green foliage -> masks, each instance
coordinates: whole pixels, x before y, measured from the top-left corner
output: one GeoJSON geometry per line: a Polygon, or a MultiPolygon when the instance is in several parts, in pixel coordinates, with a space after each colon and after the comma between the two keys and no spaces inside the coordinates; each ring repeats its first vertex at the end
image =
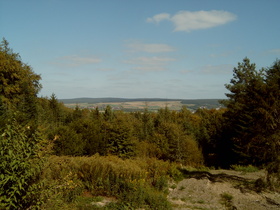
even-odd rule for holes
{"type": "Polygon", "coordinates": [[[155,157],[166,160],[197,166],[203,164],[203,159],[199,145],[196,140],[194,133],[192,114],[184,108],[179,113],[171,111],[167,108],[160,110],[159,113],[151,113],[146,110],[142,113],[124,113],[120,111],[113,111],[111,107],[107,106],[104,114],[100,113],[98,109],[91,111],[76,106],[75,110],[68,110],[64,109],[53,94],[50,99],[40,99],[40,113],[47,113],[40,116],[40,121],[45,128],[48,134],[48,138],[52,140],[55,139],[54,144],[54,154],[59,155],[93,155],[97,153],[104,155],[116,155],[123,158],[129,158],[137,156],[144,157],[155,157]]]}
{"type": "Polygon", "coordinates": [[[133,184],[123,193],[121,198],[123,203],[129,204],[130,208],[135,209],[139,208],[154,209],[167,209],[165,210],[171,209],[171,207],[170,203],[166,200],[166,195],[156,190],[149,186],[137,183],[133,184]]]}
{"type": "Polygon", "coordinates": [[[104,119],[105,121],[109,121],[113,119],[114,118],[114,114],[112,110],[111,106],[108,105],[108,107],[107,105],[104,113],[104,119]]]}
{"type": "Polygon", "coordinates": [[[217,110],[213,109],[209,110],[205,109],[200,109],[196,111],[195,115],[196,115],[200,118],[199,128],[196,130],[195,135],[200,147],[202,148],[202,152],[204,157],[205,163],[208,166],[218,166],[219,164],[219,158],[223,158],[221,154],[220,153],[221,141],[223,141],[222,136],[223,127],[224,121],[223,117],[224,109],[217,110]]]}
{"type": "MultiPolygon", "coordinates": [[[[167,181],[172,177],[177,176],[179,172],[173,164],[155,159],[141,159],[134,160],[128,159],[124,160],[114,156],[103,156],[95,155],[90,157],[62,157],[52,156],[49,161],[44,173],[44,177],[49,183],[53,183],[53,195],[43,207],[47,209],[56,208],[64,203],[74,204],[80,200],[85,193],[91,197],[102,196],[114,196],[118,202],[111,203],[105,208],[114,209],[130,208],[135,209],[139,208],[152,209],[170,209],[170,205],[167,200],[164,192],[167,188],[167,181]]],[[[85,199],[85,203],[93,199],[85,199]]]]}
{"type": "Polygon", "coordinates": [[[153,143],[156,143],[161,152],[160,159],[168,160],[181,163],[187,165],[189,164],[194,165],[199,165],[203,163],[203,159],[202,154],[198,147],[198,145],[192,135],[186,135],[180,124],[169,122],[164,122],[164,121],[157,124],[156,131],[153,137],[153,143]]]}
{"type": "Polygon", "coordinates": [[[38,133],[33,133],[30,127],[21,127],[16,121],[12,120],[5,128],[0,137],[0,184],[1,188],[0,195],[0,208],[14,209],[18,209],[39,208],[42,202],[41,198],[41,194],[43,190],[40,175],[43,165],[43,160],[40,156],[41,152],[40,151],[40,142],[42,141],[38,133]]]}
{"type": "Polygon", "coordinates": [[[135,148],[135,152],[137,157],[150,158],[154,158],[152,157],[159,158],[161,157],[161,151],[158,147],[156,143],[152,143],[147,141],[139,141],[141,142],[136,142],[135,148]]]}
{"type": "Polygon", "coordinates": [[[127,119],[124,114],[119,114],[115,116],[115,117],[111,122],[109,126],[106,128],[106,132],[104,136],[105,140],[108,144],[108,148],[107,150],[109,154],[116,155],[120,157],[126,158],[135,156],[134,155],[134,144],[132,134],[132,128],[130,123],[127,119]]]}
{"type": "Polygon", "coordinates": [[[248,171],[248,173],[252,172],[256,172],[260,170],[256,167],[251,165],[246,166],[236,165],[232,165],[231,167],[233,170],[247,173],[248,171]]]}
{"type": "Polygon", "coordinates": [[[31,67],[21,61],[19,54],[15,53],[9,47],[9,43],[4,38],[0,45],[0,89],[1,103],[4,104],[7,109],[10,109],[20,111],[22,115],[18,115],[19,119],[18,120],[24,121],[29,120],[36,117],[37,113],[36,106],[36,96],[41,88],[39,81],[41,79],[40,75],[34,73],[31,67]]]}
{"type": "Polygon", "coordinates": [[[278,155],[278,158],[274,161],[267,165],[266,170],[267,170],[266,181],[270,189],[280,192],[280,158],[278,155]]]}
{"type": "Polygon", "coordinates": [[[234,69],[234,76],[230,84],[225,85],[230,92],[231,93],[226,94],[229,99],[223,102],[228,108],[224,116],[227,124],[224,130],[227,130],[224,136],[226,137],[234,144],[236,153],[235,155],[238,159],[232,161],[238,161],[243,164],[249,164],[260,165],[269,163],[276,160],[280,151],[280,147],[278,143],[280,136],[279,130],[280,126],[279,105],[280,98],[279,97],[280,85],[279,87],[280,64],[277,60],[272,67],[256,71],[256,64],[251,64],[249,59],[245,58],[242,63],[238,63],[238,67],[234,69]]]}
{"type": "Polygon", "coordinates": [[[80,136],[83,142],[84,147],[83,151],[83,155],[88,155],[90,156],[95,154],[98,153],[102,155],[106,155],[107,151],[106,146],[107,146],[103,140],[102,128],[100,124],[100,123],[92,121],[94,120],[88,119],[79,119],[69,124],[70,129],[80,136]]]}
{"type": "Polygon", "coordinates": [[[75,156],[82,155],[85,144],[86,143],[82,140],[81,135],[78,134],[68,126],[60,126],[49,135],[49,139],[53,139],[54,141],[54,145],[53,150],[56,155],[70,155],[75,156]]]}

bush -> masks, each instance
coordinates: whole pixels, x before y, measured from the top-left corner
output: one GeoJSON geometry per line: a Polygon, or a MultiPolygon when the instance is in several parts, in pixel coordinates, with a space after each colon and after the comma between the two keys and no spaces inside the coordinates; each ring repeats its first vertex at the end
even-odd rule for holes
{"type": "Polygon", "coordinates": [[[84,147],[85,145],[85,141],[83,141],[82,136],[76,133],[74,130],[67,126],[59,126],[54,132],[49,135],[49,139],[55,139],[54,144],[54,148],[53,148],[55,155],[61,155],[61,156],[65,155],[78,156],[83,154],[84,147]]]}
{"type": "Polygon", "coordinates": [[[227,209],[235,209],[237,208],[233,206],[233,201],[232,203],[233,197],[232,195],[227,193],[224,193],[220,195],[221,197],[221,204],[223,204],[226,208],[227,209]]]}
{"type": "Polygon", "coordinates": [[[165,194],[150,186],[146,184],[140,182],[136,182],[131,185],[129,189],[122,193],[121,197],[122,203],[126,203],[130,205],[133,209],[143,208],[148,209],[164,209],[166,210],[171,209],[170,203],[167,200],[165,194]]]}
{"type": "Polygon", "coordinates": [[[275,161],[270,163],[266,168],[267,173],[266,178],[267,183],[269,186],[271,190],[275,190],[280,192],[280,157],[275,160],[275,161]]]}
{"type": "Polygon", "coordinates": [[[43,187],[40,175],[43,164],[43,160],[40,156],[40,145],[41,139],[38,133],[33,133],[29,126],[23,127],[18,125],[16,121],[14,120],[8,124],[0,137],[0,184],[1,188],[0,195],[0,209],[4,208],[11,209],[19,209],[38,208],[42,203],[41,196],[43,187]]]}

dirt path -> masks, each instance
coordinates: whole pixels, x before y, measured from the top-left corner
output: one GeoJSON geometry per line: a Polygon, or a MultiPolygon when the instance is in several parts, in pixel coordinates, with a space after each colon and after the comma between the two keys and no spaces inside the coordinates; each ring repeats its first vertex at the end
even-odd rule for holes
{"type": "Polygon", "coordinates": [[[186,172],[186,174],[189,178],[183,180],[178,183],[171,184],[170,191],[168,198],[171,203],[172,203],[173,209],[229,209],[252,210],[280,209],[280,193],[266,191],[256,192],[257,187],[263,183],[259,183],[256,187],[255,182],[256,180],[265,176],[264,172],[262,171],[250,173],[246,173],[234,171],[222,170],[215,170],[207,172],[186,172]]]}

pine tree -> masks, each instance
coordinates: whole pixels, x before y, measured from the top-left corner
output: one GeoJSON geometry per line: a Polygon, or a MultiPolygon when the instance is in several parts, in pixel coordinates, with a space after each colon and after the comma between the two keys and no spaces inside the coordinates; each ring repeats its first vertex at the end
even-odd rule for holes
{"type": "Polygon", "coordinates": [[[274,66],[268,69],[262,69],[257,72],[255,64],[251,64],[249,58],[244,58],[243,63],[239,63],[237,68],[234,68],[234,76],[230,84],[225,85],[230,92],[232,92],[227,94],[228,100],[222,102],[227,106],[227,110],[225,114],[227,125],[225,128],[227,136],[234,145],[234,149],[239,158],[238,159],[241,163],[248,164],[262,165],[271,162],[279,156],[279,78],[279,62],[276,62],[274,66]]]}

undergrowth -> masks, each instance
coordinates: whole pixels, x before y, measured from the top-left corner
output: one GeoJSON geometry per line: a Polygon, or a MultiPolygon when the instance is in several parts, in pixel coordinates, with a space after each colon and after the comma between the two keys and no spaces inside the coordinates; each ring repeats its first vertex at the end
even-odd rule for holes
{"type": "Polygon", "coordinates": [[[176,164],[158,160],[154,158],[142,159],[128,159],[124,160],[114,156],[103,156],[95,155],[90,157],[62,157],[54,156],[50,157],[49,162],[43,174],[45,180],[48,184],[52,194],[48,201],[44,206],[45,209],[65,209],[69,208],[76,209],[85,209],[88,207],[93,208],[92,202],[92,198],[99,196],[114,197],[117,201],[106,205],[106,209],[132,209],[136,208],[155,209],[171,209],[170,205],[166,197],[168,182],[170,178],[177,179],[180,175],[176,164]],[[91,197],[82,199],[86,191],[91,197]]]}
{"type": "Polygon", "coordinates": [[[233,170],[242,172],[247,173],[256,172],[260,170],[256,167],[251,165],[246,166],[238,165],[231,165],[231,167],[233,170]]]}

